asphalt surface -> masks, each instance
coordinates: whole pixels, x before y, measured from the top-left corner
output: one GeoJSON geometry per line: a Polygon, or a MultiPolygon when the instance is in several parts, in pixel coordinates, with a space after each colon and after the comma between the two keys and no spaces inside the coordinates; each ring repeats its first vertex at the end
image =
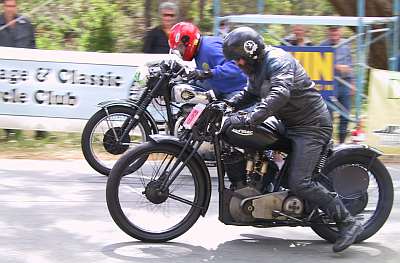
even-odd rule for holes
{"type": "Polygon", "coordinates": [[[218,207],[215,184],[210,208],[205,218],[201,218],[187,233],[171,242],[156,244],[150,244],[137,241],[123,233],[112,220],[107,209],[105,199],[105,183],[107,179],[94,171],[82,160],[49,161],[17,160],[8,160],[2,159],[0,163],[0,262],[38,262],[42,263],[53,262],[169,262],[299,262],[381,262],[400,263],[400,165],[388,164],[395,185],[395,201],[391,215],[383,228],[374,236],[361,244],[353,246],[341,254],[331,253],[331,246],[307,228],[292,228],[288,227],[269,229],[263,229],[248,227],[226,226],[218,221],[217,211],[218,207]]]}

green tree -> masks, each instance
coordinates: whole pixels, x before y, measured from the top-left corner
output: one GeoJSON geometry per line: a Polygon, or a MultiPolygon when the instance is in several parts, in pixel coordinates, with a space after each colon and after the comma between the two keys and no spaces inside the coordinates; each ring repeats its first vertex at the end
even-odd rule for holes
{"type": "Polygon", "coordinates": [[[99,51],[112,52],[116,50],[115,48],[117,32],[116,21],[116,16],[118,13],[117,5],[111,4],[105,0],[88,0],[89,7],[87,11],[79,18],[85,25],[85,29],[80,40],[80,47],[88,51],[99,51]]]}

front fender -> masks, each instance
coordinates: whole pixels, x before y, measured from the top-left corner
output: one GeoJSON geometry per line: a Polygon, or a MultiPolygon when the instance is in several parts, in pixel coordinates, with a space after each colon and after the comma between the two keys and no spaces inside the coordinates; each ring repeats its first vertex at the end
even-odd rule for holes
{"type": "MultiPolygon", "coordinates": [[[[116,99],[114,100],[104,101],[100,103],[97,104],[97,106],[103,109],[109,108],[110,107],[119,106],[133,108],[137,109],[138,107],[137,101],[133,100],[125,99],[116,99]]],[[[144,110],[144,115],[150,126],[153,133],[156,134],[159,132],[155,119],[152,116],[147,110],[144,110]]]]}
{"type": "Polygon", "coordinates": [[[137,106],[137,101],[135,101],[127,99],[114,99],[112,100],[104,101],[97,104],[98,107],[103,108],[114,106],[137,106]]]}
{"type": "MultiPolygon", "coordinates": [[[[211,197],[211,180],[209,172],[203,160],[198,153],[194,153],[193,157],[200,167],[204,176],[206,188],[204,190],[205,200],[203,204],[202,203],[203,210],[201,214],[204,217],[208,209],[211,197]]],[[[185,142],[184,141],[180,141],[179,138],[172,136],[156,134],[154,135],[150,135],[150,137],[149,141],[151,141],[154,143],[159,143],[170,144],[183,148],[185,144],[185,142]]],[[[186,151],[190,152],[194,149],[191,147],[186,151]]]]}

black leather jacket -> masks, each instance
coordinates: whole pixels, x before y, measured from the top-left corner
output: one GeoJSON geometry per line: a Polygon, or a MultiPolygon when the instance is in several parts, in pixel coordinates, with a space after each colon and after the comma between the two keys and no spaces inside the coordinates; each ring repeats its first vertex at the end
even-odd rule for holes
{"type": "Polygon", "coordinates": [[[236,108],[244,108],[260,100],[260,102],[253,111],[249,120],[252,125],[256,125],[261,123],[268,117],[273,115],[282,121],[287,128],[294,127],[314,126],[327,127],[331,127],[331,121],[327,107],[320,94],[300,63],[288,53],[281,49],[269,46],[265,50],[265,57],[257,64],[254,74],[249,75],[249,85],[245,90],[231,99],[236,108]]]}

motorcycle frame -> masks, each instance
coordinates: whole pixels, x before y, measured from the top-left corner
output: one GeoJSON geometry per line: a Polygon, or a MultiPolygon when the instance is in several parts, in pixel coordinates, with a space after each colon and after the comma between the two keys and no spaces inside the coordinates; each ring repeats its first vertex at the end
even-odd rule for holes
{"type": "MultiPolygon", "coordinates": [[[[177,108],[181,110],[183,106],[179,106],[173,103],[171,99],[171,94],[166,93],[161,96],[155,96],[163,86],[163,82],[169,77],[169,74],[165,73],[162,76],[152,88],[146,86],[145,90],[137,102],[133,104],[128,102],[124,102],[123,106],[127,106],[136,109],[135,115],[130,116],[126,119],[121,127],[124,131],[120,138],[115,134],[118,143],[120,143],[125,137],[129,135],[129,131],[138,124],[139,121],[144,115],[149,121],[152,129],[155,134],[159,132],[156,122],[152,116],[148,113],[147,108],[150,104],[152,99],[158,97],[162,97],[165,102],[166,113],[167,115],[166,122],[169,134],[174,136],[174,128],[177,120],[174,117],[173,111],[173,107],[177,108]]],[[[102,103],[101,107],[105,110],[105,111],[109,117],[108,108],[117,104],[113,103],[102,103]]],[[[170,83],[165,85],[171,85],[170,83]]]]}

